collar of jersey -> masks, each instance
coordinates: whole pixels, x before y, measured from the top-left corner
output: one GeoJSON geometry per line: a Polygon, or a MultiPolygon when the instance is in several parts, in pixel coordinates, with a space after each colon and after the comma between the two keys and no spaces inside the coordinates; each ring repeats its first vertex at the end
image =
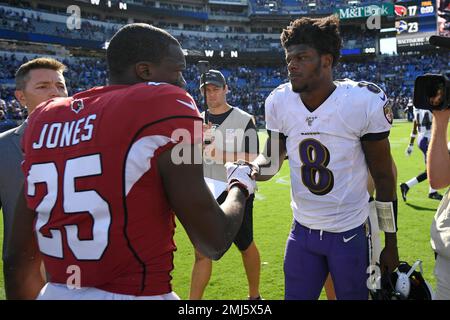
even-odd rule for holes
{"type": "Polygon", "coordinates": [[[128,87],[130,87],[130,85],[111,85],[107,86],[100,86],[89,89],[76,94],[72,97],[75,99],[79,99],[88,96],[97,95],[103,93],[121,89],[128,87]]]}
{"type": "Polygon", "coordinates": [[[302,107],[304,111],[312,115],[313,114],[321,113],[325,112],[330,111],[330,108],[324,107],[324,104],[330,103],[334,100],[338,100],[339,96],[338,96],[337,92],[340,91],[340,86],[336,83],[335,82],[336,87],[334,90],[321,105],[314,110],[310,111],[303,102],[301,98],[300,94],[294,93],[297,95],[302,107]]]}

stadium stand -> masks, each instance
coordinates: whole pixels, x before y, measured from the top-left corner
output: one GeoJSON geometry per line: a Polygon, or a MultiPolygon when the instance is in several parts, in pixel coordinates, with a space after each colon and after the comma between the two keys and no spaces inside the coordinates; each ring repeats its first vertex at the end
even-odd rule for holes
{"type": "MultiPolygon", "coordinates": [[[[183,48],[189,51],[209,50],[224,51],[235,50],[248,55],[248,59],[211,59],[211,66],[221,70],[227,79],[230,90],[228,101],[254,115],[259,126],[264,126],[264,101],[270,91],[281,83],[287,82],[287,74],[279,39],[281,27],[287,25],[292,18],[289,14],[292,10],[328,14],[338,7],[348,5],[348,1],[300,0],[269,1],[253,0],[240,0],[206,1],[198,0],[161,2],[141,0],[130,1],[129,12],[109,9],[100,10],[94,6],[83,8],[81,30],[71,30],[66,27],[67,14],[65,10],[66,1],[51,4],[47,1],[0,1],[0,132],[26,119],[26,110],[21,108],[14,97],[14,72],[24,62],[38,56],[49,55],[62,61],[69,67],[66,76],[70,95],[91,87],[105,85],[107,76],[104,58],[104,46],[114,32],[127,22],[147,22],[167,29],[178,38],[183,48]],[[281,18],[275,15],[273,21],[260,21],[255,16],[262,10],[275,10],[279,13],[288,15],[281,18]],[[202,17],[189,15],[175,17],[175,12],[187,12],[198,14],[206,14],[209,19],[206,23],[202,17]],[[136,8],[149,9],[150,15],[131,14],[131,3],[136,8]],[[259,61],[251,53],[261,53],[259,61]],[[160,16],[163,11],[172,13],[166,16],[160,16]]],[[[439,73],[450,71],[449,56],[438,52],[415,52],[394,56],[384,56],[376,53],[365,56],[344,56],[335,71],[335,78],[350,78],[378,83],[387,93],[392,103],[395,117],[405,117],[404,110],[413,92],[414,79],[425,71],[439,73]]],[[[378,40],[378,31],[361,28],[359,24],[351,23],[341,25],[344,41],[344,49],[375,48],[378,40]]],[[[198,89],[198,71],[196,63],[203,56],[193,56],[187,55],[188,67],[184,74],[188,83],[187,90],[194,96],[201,109],[203,102],[198,89]]],[[[359,1],[362,5],[372,1],[359,1]]]]}

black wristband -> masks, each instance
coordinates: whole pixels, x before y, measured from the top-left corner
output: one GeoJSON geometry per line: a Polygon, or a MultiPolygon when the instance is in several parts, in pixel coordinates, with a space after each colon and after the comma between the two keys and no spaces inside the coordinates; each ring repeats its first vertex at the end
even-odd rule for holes
{"type": "Polygon", "coordinates": [[[395,219],[396,233],[398,230],[397,218],[398,212],[398,203],[397,199],[392,201],[393,205],[394,219],[395,219]]]}

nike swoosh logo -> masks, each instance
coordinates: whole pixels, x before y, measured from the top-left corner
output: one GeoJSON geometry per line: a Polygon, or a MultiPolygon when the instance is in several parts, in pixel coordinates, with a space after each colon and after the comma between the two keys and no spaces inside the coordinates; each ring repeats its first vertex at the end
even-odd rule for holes
{"type": "Polygon", "coordinates": [[[383,93],[383,97],[380,97],[380,99],[384,102],[386,99],[386,97],[383,93]]]}
{"type": "Polygon", "coordinates": [[[193,110],[196,110],[196,107],[194,103],[193,102],[189,102],[189,103],[185,101],[177,99],[176,100],[176,101],[188,107],[193,110]]]}
{"type": "Polygon", "coordinates": [[[347,238],[343,237],[344,244],[345,243],[346,243],[350,241],[355,237],[358,235],[356,234],[354,235],[349,238],[347,238]]]}

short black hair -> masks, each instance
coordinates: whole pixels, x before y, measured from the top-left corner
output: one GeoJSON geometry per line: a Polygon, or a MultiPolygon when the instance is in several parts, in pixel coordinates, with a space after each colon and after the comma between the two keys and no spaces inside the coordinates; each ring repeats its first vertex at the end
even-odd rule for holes
{"type": "Polygon", "coordinates": [[[141,61],[149,61],[156,64],[160,63],[163,57],[167,55],[169,44],[180,44],[174,37],[164,30],[145,23],[134,23],[126,25],[117,31],[110,41],[107,50],[107,62],[110,75],[119,76],[131,66],[141,61]]]}
{"type": "Polygon", "coordinates": [[[322,18],[314,18],[304,17],[291,22],[289,26],[283,30],[280,37],[282,46],[286,49],[291,45],[304,44],[317,50],[321,54],[331,54],[333,57],[333,67],[337,65],[340,55],[340,50],[342,46],[342,41],[339,30],[339,19],[334,15],[333,15],[322,18]]]}

